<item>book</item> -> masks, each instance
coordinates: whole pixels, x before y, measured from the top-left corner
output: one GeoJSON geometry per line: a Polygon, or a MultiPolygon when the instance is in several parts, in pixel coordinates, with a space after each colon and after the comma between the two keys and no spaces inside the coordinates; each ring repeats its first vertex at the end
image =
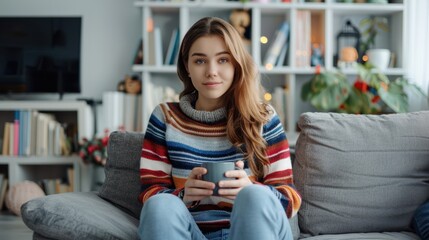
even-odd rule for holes
{"type": "Polygon", "coordinates": [[[159,66],[163,65],[163,51],[162,38],[161,31],[159,27],[155,27],[154,29],[155,37],[155,65],[159,66]]]}
{"type": "Polygon", "coordinates": [[[34,111],[30,110],[27,110],[26,113],[25,117],[26,119],[26,127],[24,137],[25,139],[24,144],[23,155],[28,156],[32,155],[31,154],[31,150],[32,132],[33,123],[32,112],[34,111]]]}
{"type": "Polygon", "coordinates": [[[69,191],[72,192],[74,191],[74,169],[72,168],[67,168],[67,178],[69,185],[69,191]]]}
{"type": "Polygon", "coordinates": [[[36,154],[37,130],[38,126],[37,124],[38,120],[38,116],[39,112],[36,110],[32,110],[30,116],[31,114],[31,118],[30,137],[30,155],[34,155],[36,154]]]}
{"type": "Polygon", "coordinates": [[[9,156],[14,156],[14,139],[15,135],[14,133],[15,127],[15,123],[8,123],[10,124],[9,131],[9,156]]]}
{"type": "Polygon", "coordinates": [[[5,201],[6,196],[6,192],[8,184],[8,179],[4,177],[3,178],[0,188],[0,210],[2,209],[5,201]]]}
{"type": "Polygon", "coordinates": [[[103,105],[103,111],[105,122],[104,120],[105,125],[103,129],[107,129],[111,132],[124,128],[124,111],[125,93],[121,92],[111,91],[109,92],[104,92],[102,97],[103,105]]]}
{"type": "Polygon", "coordinates": [[[148,54],[148,65],[152,65],[161,66],[163,63],[163,56],[162,39],[161,32],[160,28],[156,27],[153,30],[148,32],[148,50],[147,48],[148,54]]]}
{"type": "Polygon", "coordinates": [[[140,40],[138,45],[136,53],[134,57],[133,64],[143,64],[143,42],[144,41],[140,40]]]}
{"type": "Polygon", "coordinates": [[[37,123],[37,131],[36,136],[37,134],[36,147],[36,155],[41,156],[47,156],[49,153],[49,142],[50,144],[49,137],[49,122],[54,121],[55,117],[51,114],[44,113],[40,113],[38,114],[37,123]]]}
{"type": "Polygon", "coordinates": [[[2,155],[4,155],[5,156],[10,154],[9,150],[10,136],[10,124],[9,122],[5,122],[4,125],[3,143],[2,150],[2,155]]]}
{"type": "Polygon", "coordinates": [[[173,65],[175,62],[176,52],[178,51],[179,45],[179,29],[177,28],[172,31],[172,32],[167,52],[164,63],[166,65],[173,65]]]}
{"type": "Polygon", "coordinates": [[[280,26],[276,32],[273,39],[274,40],[269,47],[266,53],[264,61],[264,66],[268,69],[270,69],[276,65],[277,61],[282,50],[282,49],[288,40],[289,33],[289,29],[290,27],[288,22],[284,21],[280,26]]]}
{"type": "Polygon", "coordinates": [[[295,65],[298,67],[309,67],[311,62],[310,60],[311,56],[311,12],[307,10],[298,10],[297,13],[297,32],[295,36],[296,37],[295,46],[295,65]]]}
{"type": "Polygon", "coordinates": [[[272,100],[272,105],[276,111],[280,120],[285,128],[286,130],[287,110],[287,99],[288,91],[286,87],[280,86],[274,88],[272,100]]]}
{"type": "Polygon", "coordinates": [[[286,58],[289,44],[287,41],[283,46],[280,53],[276,63],[276,66],[279,67],[283,66],[285,63],[286,58]]]}
{"type": "Polygon", "coordinates": [[[19,128],[20,122],[20,115],[19,111],[15,111],[15,115],[13,131],[13,156],[18,156],[19,154],[19,134],[20,126],[19,128]]]}

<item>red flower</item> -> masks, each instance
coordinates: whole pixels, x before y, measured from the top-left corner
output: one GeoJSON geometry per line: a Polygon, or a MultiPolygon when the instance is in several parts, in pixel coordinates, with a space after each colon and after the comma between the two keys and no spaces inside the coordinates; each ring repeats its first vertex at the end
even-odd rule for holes
{"type": "Polygon", "coordinates": [[[100,165],[105,165],[107,158],[107,146],[109,138],[109,132],[105,130],[105,134],[103,138],[99,138],[95,137],[90,140],[86,139],[88,138],[83,138],[81,142],[80,141],[79,151],[79,155],[84,162],[85,163],[92,163],[100,165]]]}
{"type": "Polygon", "coordinates": [[[376,103],[381,99],[380,96],[376,95],[377,96],[374,96],[371,100],[372,103],[376,103]]]}
{"type": "Polygon", "coordinates": [[[88,147],[88,153],[91,154],[95,152],[95,151],[99,149],[100,148],[96,145],[91,145],[89,146],[88,147]]]}
{"type": "Polygon", "coordinates": [[[108,144],[109,137],[107,136],[104,137],[104,139],[103,137],[101,141],[103,146],[107,146],[108,144]]]}
{"type": "Polygon", "coordinates": [[[354,87],[364,93],[366,93],[368,90],[368,86],[366,82],[359,80],[358,80],[354,83],[354,87]]]}

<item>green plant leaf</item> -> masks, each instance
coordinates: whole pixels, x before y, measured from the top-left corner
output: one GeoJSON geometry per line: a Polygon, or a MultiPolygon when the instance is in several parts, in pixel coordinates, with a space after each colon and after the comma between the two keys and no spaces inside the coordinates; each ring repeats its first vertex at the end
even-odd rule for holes
{"type": "Polygon", "coordinates": [[[395,112],[399,113],[402,112],[407,112],[408,108],[408,100],[407,95],[403,92],[403,88],[400,85],[393,83],[389,85],[387,92],[384,88],[380,88],[378,91],[379,95],[384,103],[395,112]]]}
{"type": "Polygon", "coordinates": [[[338,84],[332,84],[328,86],[322,90],[317,94],[316,93],[310,101],[311,104],[319,110],[328,111],[335,109],[337,109],[347,98],[350,91],[350,89],[349,85],[348,85],[343,82],[339,82],[338,84]]]}

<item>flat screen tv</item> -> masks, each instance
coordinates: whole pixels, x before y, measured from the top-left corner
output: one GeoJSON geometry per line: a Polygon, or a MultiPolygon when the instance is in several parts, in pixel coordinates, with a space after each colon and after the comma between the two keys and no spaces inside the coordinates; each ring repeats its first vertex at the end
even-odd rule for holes
{"type": "Polygon", "coordinates": [[[77,93],[81,92],[80,76],[81,36],[81,17],[0,17],[0,94],[29,93],[61,93],[77,93]]]}

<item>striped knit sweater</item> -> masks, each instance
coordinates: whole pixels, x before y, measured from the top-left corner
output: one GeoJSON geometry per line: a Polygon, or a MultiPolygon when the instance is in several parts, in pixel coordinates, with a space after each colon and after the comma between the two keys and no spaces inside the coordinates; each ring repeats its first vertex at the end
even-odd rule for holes
{"type": "MultiPolygon", "coordinates": [[[[168,193],[176,195],[181,191],[190,172],[194,167],[199,166],[204,162],[227,161],[235,162],[243,159],[243,154],[231,144],[226,135],[226,112],[224,108],[209,112],[196,110],[191,106],[195,98],[191,95],[181,97],[180,103],[164,103],[157,106],[151,115],[144,140],[140,166],[140,172],[142,188],[139,198],[143,203],[152,196],[161,193],[168,193]]],[[[294,187],[293,182],[290,155],[288,142],[281,123],[274,110],[269,120],[263,127],[262,134],[267,143],[267,154],[271,165],[266,167],[264,177],[260,179],[255,179],[246,163],[245,170],[248,174],[250,179],[256,184],[261,184],[270,188],[280,201],[288,217],[295,216],[301,204],[301,197],[294,187]]],[[[202,231],[209,231],[229,227],[229,218],[234,202],[225,198],[212,196],[201,201],[198,206],[189,210],[202,231]]]]}

